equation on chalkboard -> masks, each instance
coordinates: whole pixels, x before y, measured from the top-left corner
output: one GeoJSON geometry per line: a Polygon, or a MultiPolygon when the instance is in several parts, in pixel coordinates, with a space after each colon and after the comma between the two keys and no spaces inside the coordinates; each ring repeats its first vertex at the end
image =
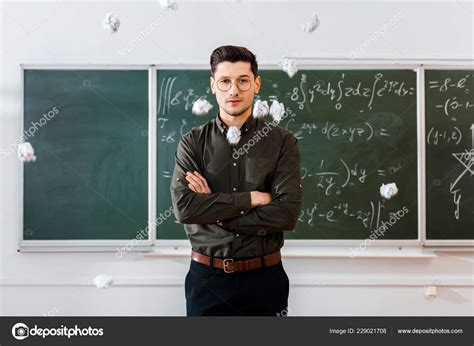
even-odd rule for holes
{"type": "Polygon", "coordinates": [[[426,194],[427,216],[427,239],[474,239],[474,85],[474,70],[425,70],[425,88],[426,160],[426,194]]]}

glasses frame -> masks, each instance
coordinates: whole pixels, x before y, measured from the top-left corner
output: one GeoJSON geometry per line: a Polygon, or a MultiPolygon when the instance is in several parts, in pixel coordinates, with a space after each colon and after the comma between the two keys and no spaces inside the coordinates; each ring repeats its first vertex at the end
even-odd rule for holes
{"type": "MultiPolygon", "coordinates": [[[[216,81],[216,87],[219,91],[224,92],[228,92],[231,88],[234,83],[231,79],[231,84],[229,88],[226,90],[222,90],[219,86],[219,81],[223,80],[221,79],[220,79],[216,81]]],[[[237,82],[236,85],[236,86],[239,91],[244,92],[249,91],[251,87],[254,82],[250,78],[250,85],[248,89],[244,90],[242,90],[239,86],[237,82]]]]}

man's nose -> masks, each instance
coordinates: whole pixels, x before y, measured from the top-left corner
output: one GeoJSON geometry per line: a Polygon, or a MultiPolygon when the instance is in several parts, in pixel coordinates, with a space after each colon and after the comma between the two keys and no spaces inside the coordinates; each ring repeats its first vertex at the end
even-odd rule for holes
{"type": "Polygon", "coordinates": [[[239,91],[239,90],[236,83],[232,83],[230,88],[228,92],[232,95],[238,95],[239,91]]]}

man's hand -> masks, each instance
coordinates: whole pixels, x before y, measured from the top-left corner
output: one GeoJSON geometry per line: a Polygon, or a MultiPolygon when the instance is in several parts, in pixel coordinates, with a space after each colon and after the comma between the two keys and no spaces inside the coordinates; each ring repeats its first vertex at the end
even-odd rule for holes
{"type": "Polygon", "coordinates": [[[251,191],[251,208],[252,208],[265,205],[271,202],[272,198],[270,193],[264,192],[255,191],[251,191]]]}
{"type": "Polygon", "coordinates": [[[188,182],[188,188],[192,190],[193,192],[204,193],[209,193],[213,192],[210,189],[206,180],[199,172],[195,171],[193,172],[187,172],[186,175],[186,179],[188,182]]]}

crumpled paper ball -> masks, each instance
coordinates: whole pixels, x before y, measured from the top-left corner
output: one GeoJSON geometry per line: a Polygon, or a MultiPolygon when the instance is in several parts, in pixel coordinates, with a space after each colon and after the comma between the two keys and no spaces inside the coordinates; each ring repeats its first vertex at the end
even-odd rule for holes
{"type": "Polygon", "coordinates": [[[304,32],[309,33],[313,31],[319,26],[320,22],[320,21],[316,13],[313,13],[313,14],[310,20],[306,23],[302,25],[302,28],[304,32]]]}
{"type": "Polygon", "coordinates": [[[19,159],[23,162],[32,162],[36,161],[36,157],[34,154],[34,149],[31,144],[32,143],[27,142],[21,143],[18,148],[18,155],[19,159]]]}
{"type": "Polygon", "coordinates": [[[254,105],[253,110],[253,117],[256,118],[262,118],[266,116],[269,112],[269,108],[268,103],[267,101],[257,100],[254,105]]]}
{"type": "Polygon", "coordinates": [[[94,283],[98,289],[104,289],[109,287],[113,282],[113,281],[112,277],[105,275],[101,275],[103,274],[99,275],[94,279],[94,283]]]}
{"type": "Polygon", "coordinates": [[[298,71],[298,66],[296,60],[289,58],[285,57],[278,59],[278,63],[282,71],[286,72],[291,79],[298,71]]]}
{"type": "Polygon", "coordinates": [[[120,26],[120,21],[116,15],[112,13],[108,13],[105,17],[103,21],[103,28],[107,30],[113,34],[113,33],[117,32],[120,26]]]}
{"type": "Polygon", "coordinates": [[[192,108],[192,113],[199,116],[206,115],[210,112],[209,111],[213,108],[213,105],[206,99],[199,99],[195,101],[192,108]]]}
{"type": "Polygon", "coordinates": [[[275,123],[279,123],[281,120],[285,112],[284,104],[275,100],[273,100],[269,112],[273,119],[275,123]]]}
{"type": "Polygon", "coordinates": [[[174,0],[159,0],[159,4],[162,9],[164,9],[176,11],[177,9],[177,2],[174,0]]]}
{"type": "Polygon", "coordinates": [[[398,189],[395,183],[390,183],[388,184],[382,184],[382,186],[380,188],[380,193],[382,197],[386,199],[390,199],[396,195],[397,195],[398,191],[398,189]]]}
{"type": "Polygon", "coordinates": [[[235,126],[230,126],[227,132],[227,134],[226,136],[228,141],[231,145],[235,145],[239,143],[241,137],[241,133],[240,129],[235,126]]]}

